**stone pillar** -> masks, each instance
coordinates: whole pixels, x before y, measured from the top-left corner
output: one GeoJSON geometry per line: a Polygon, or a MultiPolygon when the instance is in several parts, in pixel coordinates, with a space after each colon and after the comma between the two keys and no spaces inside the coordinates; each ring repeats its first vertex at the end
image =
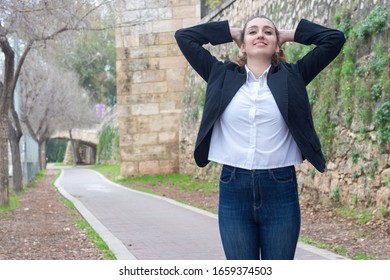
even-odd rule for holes
{"type": "Polygon", "coordinates": [[[179,129],[187,64],[176,44],[174,34],[177,29],[198,23],[200,19],[199,0],[148,0],[144,1],[134,0],[120,0],[116,2],[121,27],[116,34],[117,58],[117,90],[119,117],[119,126],[122,169],[122,176],[141,174],[164,174],[177,172],[179,168],[179,129]]]}

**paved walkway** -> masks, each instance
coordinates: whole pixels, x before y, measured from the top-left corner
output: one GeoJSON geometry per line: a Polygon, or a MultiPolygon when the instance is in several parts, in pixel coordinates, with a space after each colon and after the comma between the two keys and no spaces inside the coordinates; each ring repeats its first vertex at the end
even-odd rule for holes
{"type": "MultiPolygon", "coordinates": [[[[136,191],[112,182],[93,170],[81,168],[62,168],[62,173],[55,184],[61,193],[68,199],[72,201],[83,216],[105,241],[118,259],[163,260],[221,260],[225,259],[219,236],[217,218],[214,214],[161,197],[136,191]]],[[[335,254],[309,245],[299,243],[296,253],[296,259],[305,260],[344,259],[344,257],[335,254]]]]}

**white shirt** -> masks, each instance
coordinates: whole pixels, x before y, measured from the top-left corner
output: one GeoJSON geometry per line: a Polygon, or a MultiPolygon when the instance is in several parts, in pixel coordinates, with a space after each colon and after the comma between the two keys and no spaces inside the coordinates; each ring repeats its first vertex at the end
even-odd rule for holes
{"type": "Polygon", "coordinates": [[[256,79],[252,72],[245,65],[247,73],[247,81],[238,91],[214,126],[210,145],[209,156],[209,160],[220,163],[250,170],[257,169],[268,169],[288,166],[298,164],[302,162],[302,155],[285,122],[279,110],[267,83],[267,75],[270,67],[266,70],[260,78],[256,79]]]}

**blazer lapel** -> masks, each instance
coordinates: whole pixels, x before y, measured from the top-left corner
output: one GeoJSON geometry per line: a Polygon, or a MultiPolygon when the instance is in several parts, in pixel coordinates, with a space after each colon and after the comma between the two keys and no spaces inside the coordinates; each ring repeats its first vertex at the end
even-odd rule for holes
{"type": "Polygon", "coordinates": [[[274,97],[276,103],[287,125],[288,123],[288,91],[287,78],[287,74],[279,69],[272,69],[269,74],[267,79],[268,85],[274,97]]]}
{"type": "Polygon", "coordinates": [[[230,70],[226,71],[225,77],[225,81],[223,84],[223,88],[222,88],[220,105],[219,112],[219,116],[224,111],[237,92],[245,82],[246,80],[246,73],[242,73],[237,66],[234,70],[230,70]]]}

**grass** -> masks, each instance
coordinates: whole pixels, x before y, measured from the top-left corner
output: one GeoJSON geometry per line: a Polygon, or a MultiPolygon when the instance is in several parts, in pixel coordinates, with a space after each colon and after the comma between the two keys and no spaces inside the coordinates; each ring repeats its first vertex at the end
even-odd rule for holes
{"type": "MultiPolygon", "coordinates": [[[[315,246],[315,247],[335,252],[336,253],[343,256],[347,256],[347,249],[343,246],[332,246],[321,242],[315,241],[303,236],[299,236],[299,241],[303,243],[315,246]]],[[[355,254],[352,257],[353,260],[375,260],[375,258],[364,253],[360,252],[355,254]]]]}
{"type": "Polygon", "coordinates": [[[1,206],[0,208],[0,212],[5,212],[10,211],[16,209],[20,207],[19,200],[20,200],[20,196],[11,190],[10,192],[9,201],[9,206],[1,206]]]}
{"type": "Polygon", "coordinates": [[[110,164],[112,165],[106,164],[98,164],[88,167],[98,172],[103,174],[104,176],[113,181],[115,181],[120,175],[120,164],[118,163],[116,164],[110,164]]]}
{"type": "Polygon", "coordinates": [[[105,164],[99,164],[88,167],[102,174],[109,179],[116,182],[120,184],[124,184],[138,190],[148,192],[148,190],[142,186],[150,185],[151,186],[159,186],[172,187],[186,191],[192,191],[203,190],[206,194],[218,191],[218,184],[214,182],[209,182],[195,179],[189,175],[182,174],[154,175],[135,176],[131,176],[123,178],[119,178],[120,176],[120,164],[107,165],[105,164]]]}
{"type": "Polygon", "coordinates": [[[159,195],[159,194],[152,190],[140,187],[134,187],[133,189],[138,191],[146,193],[155,195],[159,195]]]}
{"type": "Polygon", "coordinates": [[[357,222],[361,224],[365,224],[369,221],[374,218],[373,210],[367,208],[361,209],[357,209],[345,207],[341,207],[337,209],[336,208],[336,213],[343,217],[357,222]]]}
{"type": "Polygon", "coordinates": [[[110,260],[116,260],[114,253],[110,250],[108,246],[105,242],[99,235],[89,224],[85,219],[81,217],[77,210],[72,202],[64,198],[62,198],[63,203],[69,210],[71,215],[75,221],[76,226],[81,230],[82,230],[87,233],[88,238],[103,254],[105,259],[110,260]]]}
{"type": "Polygon", "coordinates": [[[19,202],[20,198],[19,194],[27,190],[32,187],[36,186],[39,179],[45,177],[45,171],[41,171],[37,173],[32,181],[21,190],[21,192],[17,193],[14,192],[13,189],[10,189],[9,194],[9,206],[1,206],[0,209],[1,212],[11,211],[19,208],[20,206],[19,202]]]}
{"type": "Polygon", "coordinates": [[[66,166],[64,163],[60,162],[56,162],[54,163],[50,163],[54,166],[59,167],[66,166]]]}
{"type": "Polygon", "coordinates": [[[299,239],[300,242],[307,244],[312,245],[318,248],[323,249],[328,249],[330,246],[324,243],[323,243],[316,241],[313,240],[309,238],[304,236],[300,236],[299,239]]]}
{"type": "Polygon", "coordinates": [[[375,260],[375,258],[365,254],[366,253],[357,253],[351,258],[354,260],[375,260]]]}
{"type": "Polygon", "coordinates": [[[194,191],[203,190],[207,194],[212,193],[218,191],[218,184],[213,182],[209,182],[193,179],[193,177],[189,175],[181,174],[170,174],[168,175],[156,175],[136,176],[132,176],[116,180],[117,183],[125,184],[131,186],[143,186],[147,185],[156,186],[173,187],[185,191],[194,191]]]}

